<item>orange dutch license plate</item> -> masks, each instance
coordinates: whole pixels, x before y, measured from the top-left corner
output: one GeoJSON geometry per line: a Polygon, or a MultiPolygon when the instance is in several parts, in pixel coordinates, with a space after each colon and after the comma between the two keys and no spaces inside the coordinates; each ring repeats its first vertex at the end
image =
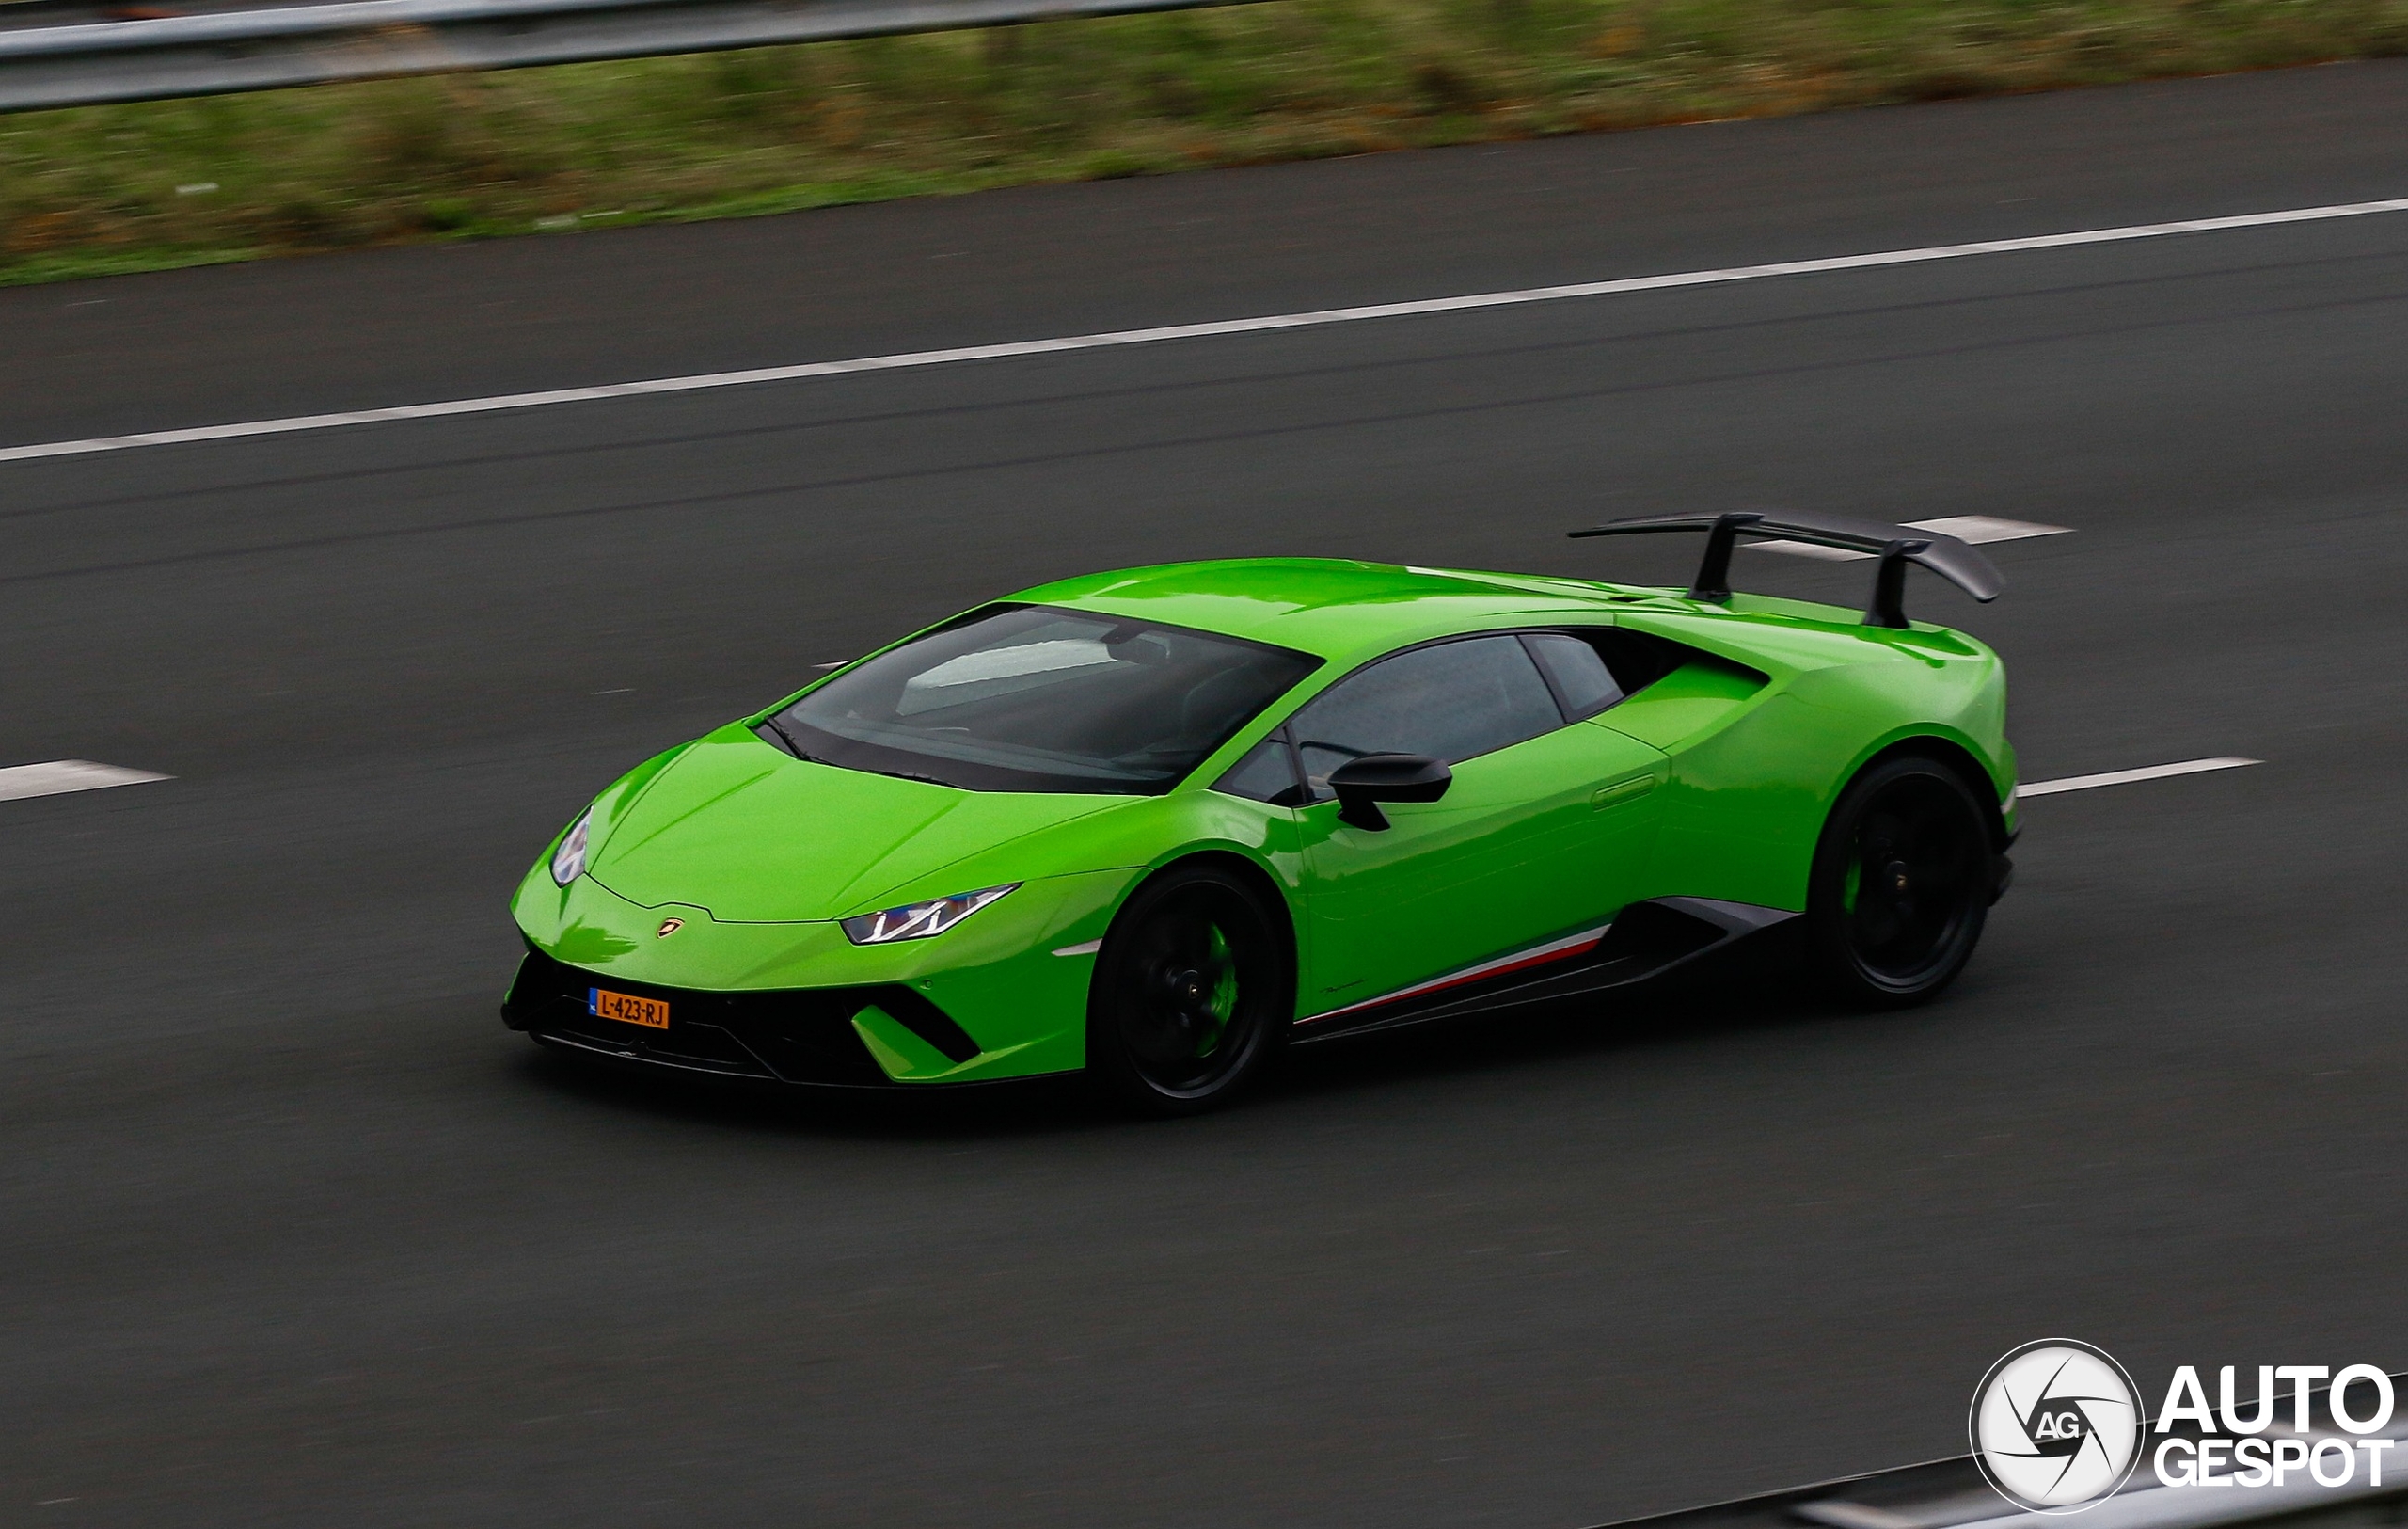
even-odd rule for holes
{"type": "Polygon", "coordinates": [[[599,988],[589,989],[589,1011],[597,1016],[658,1029],[667,1029],[670,1025],[670,1006],[667,1002],[599,988]]]}

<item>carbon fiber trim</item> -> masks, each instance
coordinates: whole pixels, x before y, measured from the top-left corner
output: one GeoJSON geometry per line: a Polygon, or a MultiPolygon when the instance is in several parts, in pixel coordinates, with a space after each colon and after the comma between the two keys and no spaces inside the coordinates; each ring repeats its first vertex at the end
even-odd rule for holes
{"type": "Polygon", "coordinates": [[[1546,1001],[1636,982],[1659,975],[1754,932],[1800,916],[1790,911],[1710,900],[1672,896],[1630,905],[1608,926],[1569,935],[1415,984],[1385,995],[1296,1021],[1291,1035],[1293,1044],[1415,1024],[1472,1012],[1546,1001]]]}

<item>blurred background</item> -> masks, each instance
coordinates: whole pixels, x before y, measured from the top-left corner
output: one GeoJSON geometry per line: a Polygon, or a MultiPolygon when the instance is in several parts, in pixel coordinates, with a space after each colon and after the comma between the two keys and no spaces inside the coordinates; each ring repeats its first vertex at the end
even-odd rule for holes
{"type": "Polygon", "coordinates": [[[0,105],[226,88],[264,53],[300,56],[295,78],[368,74],[486,53],[535,59],[616,50],[668,52],[774,32],[901,30],[910,35],[397,81],[0,117],[0,282],[391,243],[767,213],[909,196],[2074,87],[2393,55],[2408,49],[2408,10],[2393,0],[1295,0],[1216,5],[1211,0],[947,0],[777,7],[716,0],[648,7],[610,0],[520,6],[547,19],[506,44],[454,16],[492,8],[431,0],[325,32],[269,43],[252,27],[177,71],[128,42],[129,31],[245,9],[244,0],[0,0],[0,105]],[[974,16],[1201,4],[1209,8],[929,32],[974,16]],[[97,25],[75,53],[32,54],[26,32],[97,25]]]}

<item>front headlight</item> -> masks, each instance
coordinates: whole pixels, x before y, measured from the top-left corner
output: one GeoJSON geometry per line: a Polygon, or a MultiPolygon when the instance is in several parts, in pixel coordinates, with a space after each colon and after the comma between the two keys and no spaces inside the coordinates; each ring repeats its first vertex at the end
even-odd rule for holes
{"type": "Polygon", "coordinates": [[[873,944],[930,937],[943,932],[1016,888],[1020,884],[1011,884],[883,910],[841,920],[840,926],[852,944],[873,944]]]}
{"type": "Polygon", "coordinates": [[[590,807],[575,823],[560,842],[551,858],[550,870],[555,883],[564,887],[583,872],[586,867],[592,811],[590,807]]]}

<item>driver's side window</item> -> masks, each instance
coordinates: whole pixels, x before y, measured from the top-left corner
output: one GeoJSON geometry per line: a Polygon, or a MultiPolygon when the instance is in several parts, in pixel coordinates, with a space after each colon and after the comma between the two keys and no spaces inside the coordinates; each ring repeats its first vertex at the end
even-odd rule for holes
{"type": "Polygon", "coordinates": [[[1730,667],[1726,661],[1652,635],[1611,628],[1575,628],[1460,639],[1406,650],[1362,668],[1314,699],[1213,783],[1213,789],[1289,808],[1332,798],[1325,777],[1349,758],[1387,752],[1425,755],[1454,764],[1599,714],[1689,662],[1730,667]],[[1300,758],[1309,786],[1297,782],[1295,762],[1300,758]]]}
{"type": "Polygon", "coordinates": [[[1346,760],[1380,752],[1427,755],[1452,765],[1561,727],[1564,720],[1545,682],[1518,637],[1498,634],[1415,648],[1371,664],[1308,703],[1288,725],[1316,800],[1328,799],[1327,775],[1346,760]]]}

